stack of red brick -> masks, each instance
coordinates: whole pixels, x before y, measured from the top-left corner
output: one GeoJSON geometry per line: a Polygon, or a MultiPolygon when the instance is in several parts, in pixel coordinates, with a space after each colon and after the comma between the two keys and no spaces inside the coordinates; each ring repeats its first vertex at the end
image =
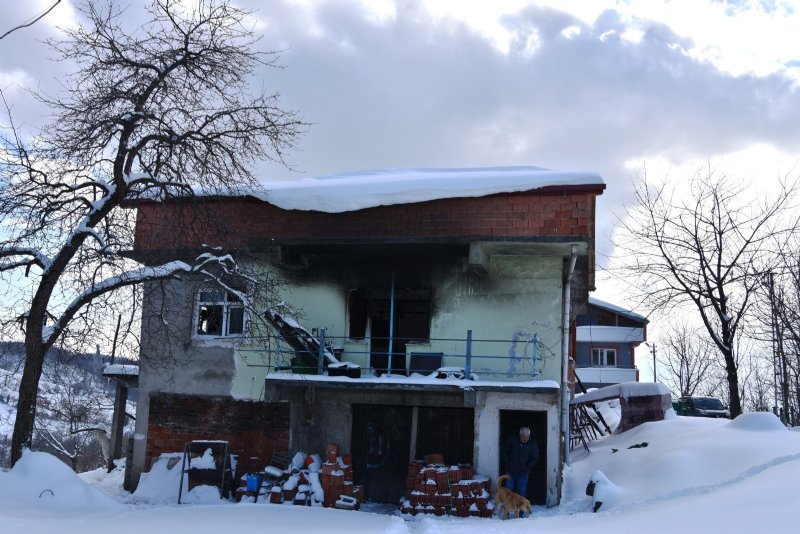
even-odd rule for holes
{"type": "Polygon", "coordinates": [[[400,509],[401,513],[415,515],[419,514],[450,515],[461,517],[475,516],[484,517],[491,517],[494,510],[490,497],[491,483],[487,477],[474,476],[473,467],[465,464],[445,466],[442,455],[426,455],[425,461],[415,460],[410,462],[406,485],[405,499],[401,500],[400,509]]]}
{"type": "Polygon", "coordinates": [[[344,509],[357,509],[364,498],[363,486],[353,484],[352,457],[348,454],[339,455],[339,447],[335,444],[329,444],[326,448],[325,460],[319,472],[319,480],[325,495],[323,503],[324,507],[334,507],[344,509]]]}
{"type": "MultiPolygon", "coordinates": [[[[325,461],[320,466],[317,460],[318,471],[314,466],[314,458],[309,455],[306,469],[298,469],[290,465],[278,479],[269,484],[265,482],[259,493],[268,502],[275,504],[290,503],[296,505],[333,507],[342,509],[357,510],[364,499],[364,490],[362,485],[353,485],[352,457],[348,454],[339,455],[338,445],[331,444],[326,447],[325,461]]],[[[249,492],[245,493],[243,487],[237,493],[237,501],[241,499],[241,495],[251,495],[249,492]]],[[[245,477],[242,477],[242,486],[245,482],[245,477]]]]}

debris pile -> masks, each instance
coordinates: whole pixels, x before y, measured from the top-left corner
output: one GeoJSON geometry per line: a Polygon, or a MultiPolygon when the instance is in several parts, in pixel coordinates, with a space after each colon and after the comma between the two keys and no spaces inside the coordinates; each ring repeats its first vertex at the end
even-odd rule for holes
{"type": "Polygon", "coordinates": [[[474,474],[472,466],[468,464],[445,465],[442,456],[438,454],[426,455],[425,460],[414,460],[410,462],[406,482],[406,491],[399,507],[401,513],[413,515],[422,514],[431,514],[439,516],[450,515],[461,517],[492,517],[494,510],[494,506],[490,499],[491,483],[488,477],[474,474]]]}
{"type": "Polygon", "coordinates": [[[318,506],[350,510],[357,510],[364,499],[363,486],[353,484],[352,457],[348,454],[339,455],[339,447],[335,444],[329,444],[326,448],[324,461],[318,454],[307,455],[298,451],[293,457],[289,465],[282,469],[276,466],[267,466],[262,473],[250,473],[243,476],[236,494],[236,502],[265,502],[275,504],[288,504],[306,506],[318,506]]]}

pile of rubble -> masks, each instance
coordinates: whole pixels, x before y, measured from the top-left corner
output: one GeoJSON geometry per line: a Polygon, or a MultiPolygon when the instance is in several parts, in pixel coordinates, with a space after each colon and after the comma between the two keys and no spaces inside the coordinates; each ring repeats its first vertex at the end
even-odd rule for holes
{"type": "Polygon", "coordinates": [[[400,513],[413,515],[422,514],[431,514],[439,516],[448,515],[460,517],[492,517],[495,508],[491,500],[491,480],[487,477],[474,474],[472,466],[467,464],[445,465],[441,455],[433,454],[426,456],[424,461],[414,460],[410,462],[406,484],[405,497],[400,501],[400,513]]]}
{"type": "Polygon", "coordinates": [[[235,500],[239,502],[266,502],[276,504],[289,504],[305,506],[318,506],[351,510],[357,510],[364,499],[363,486],[353,484],[352,458],[348,453],[340,455],[338,445],[331,444],[326,447],[325,461],[317,454],[307,455],[302,452],[297,452],[288,466],[283,469],[273,466],[266,467],[263,473],[252,473],[242,476],[235,500]]]}

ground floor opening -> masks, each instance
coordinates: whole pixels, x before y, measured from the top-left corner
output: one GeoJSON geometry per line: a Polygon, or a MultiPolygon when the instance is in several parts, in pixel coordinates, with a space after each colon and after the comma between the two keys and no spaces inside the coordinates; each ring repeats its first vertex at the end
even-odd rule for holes
{"type": "Polygon", "coordinates": [[[502,448],[509,436],[516,436],[523,425],[531,429],[531,439],[536,441],[539,453],[539,459],[529,475],[526,497],[534,504],[542,505],[546,504],[547,496],[547,412],[539,411],[515,410],[500,410],[500,429],[498,437],[498,450],[500,454],[499,462],[501,474],[505,474],[505,467],[502,462],[502,448]]]}
{"type": "Polygon", "coordinates": [[[352,423],[351,446],[355,483],[364,485],[367,498],[375,502],[396,502],[405,494],[409,463],[412,459],[422,459],[431,454],[441,454],[446,464],[473,464],[474,430],[474,410],[470,408],[353,404],[352,409],[352,423]]]}

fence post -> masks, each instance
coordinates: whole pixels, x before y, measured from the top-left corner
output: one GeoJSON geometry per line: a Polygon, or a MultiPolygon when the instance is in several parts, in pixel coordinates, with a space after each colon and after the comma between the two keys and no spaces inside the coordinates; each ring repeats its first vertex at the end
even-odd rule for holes
{"type": "Polygon", "coordinates": [[[466,347],[465,360],[465,379],[470,380],[471,378],[471,369],[472,335],[472,330],[468,330],[467,333],[466,347]]]}
{"type": "Polygon", "coordinates": [[[531,356],[532,362],[531,379],[536,381],[538,374],[536,367],[538,356],[538,346],[539,342],[538,333],[533,335],[532,342],[532,347],[531,356]]]}
{"type": "Polygon", "coordinates": [[[326,329],[322,327],[319,331],[319,348],[318,371],[318,375],[322,375],[324,366],[323,363],[324,359],[325,347],[325,337],[326,329]]]}

